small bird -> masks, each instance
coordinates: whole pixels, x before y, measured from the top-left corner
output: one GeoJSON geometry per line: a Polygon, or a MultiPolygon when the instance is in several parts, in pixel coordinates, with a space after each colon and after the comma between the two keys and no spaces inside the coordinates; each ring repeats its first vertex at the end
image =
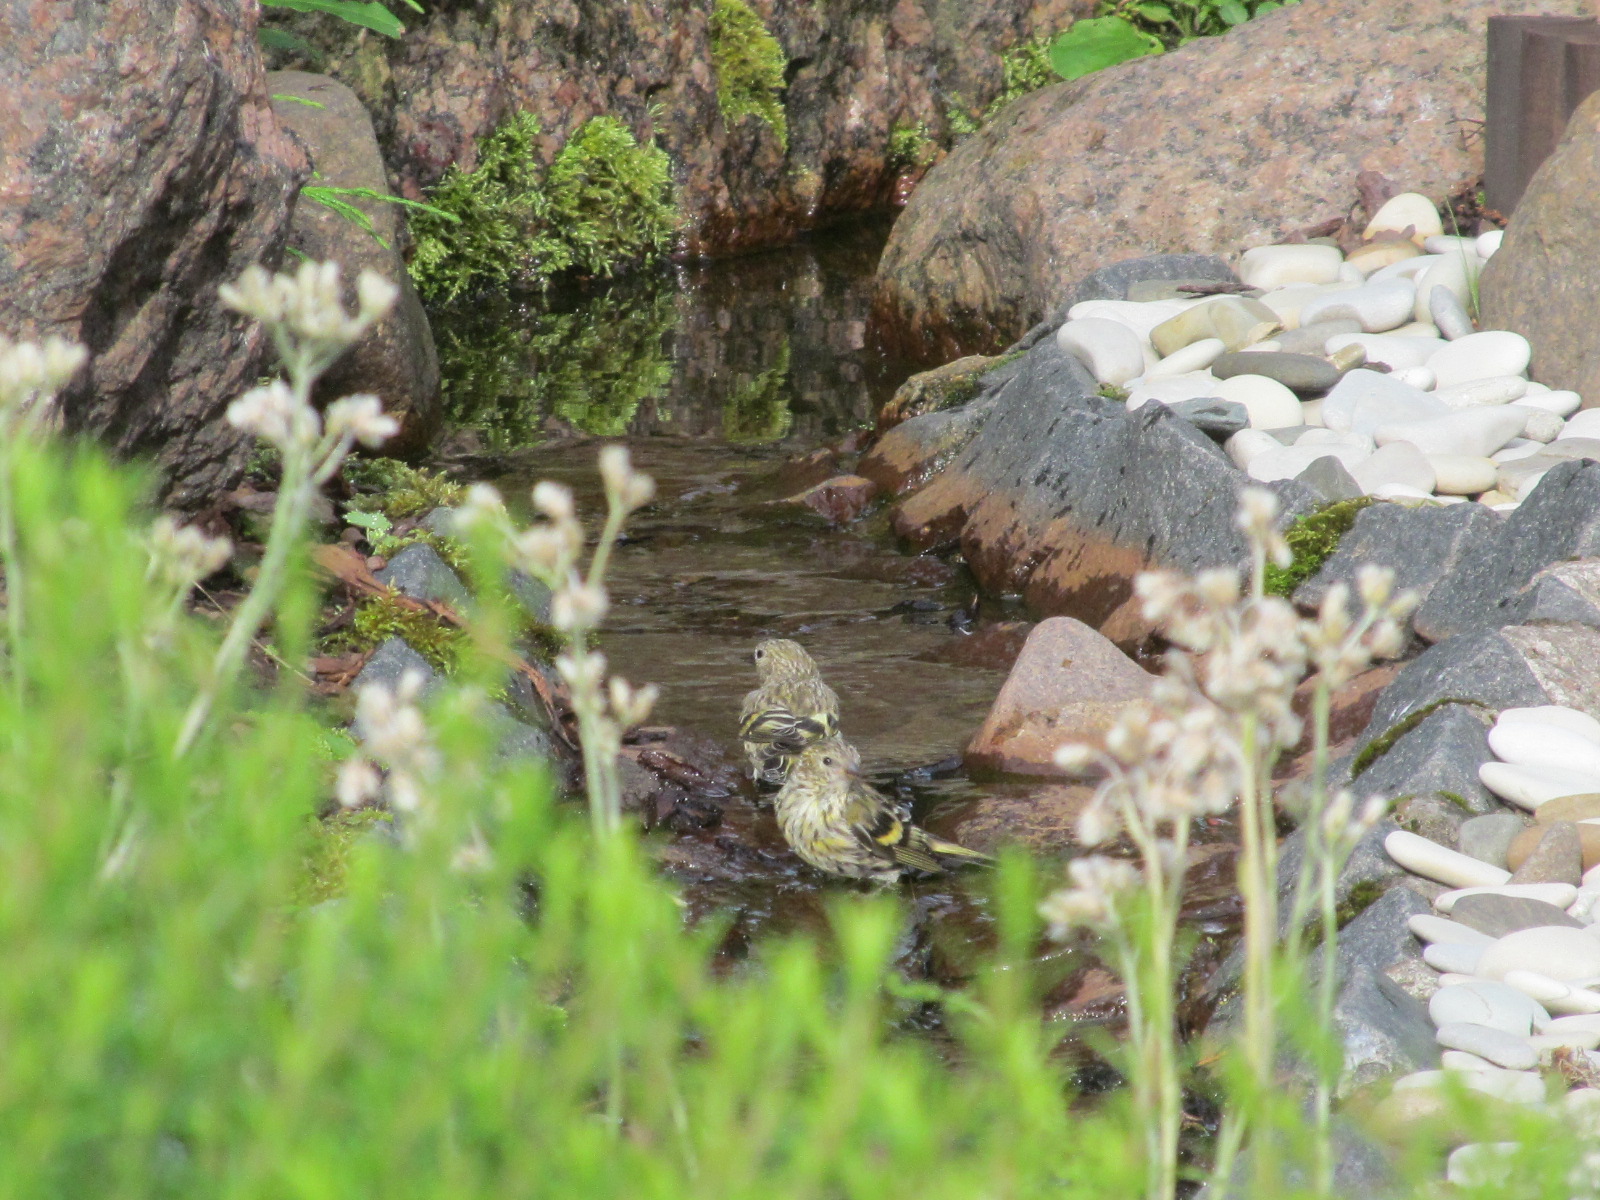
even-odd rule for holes
{"type": "Polygon", "coordinates": [[[781,638],[762,641],[753,652],[760,684],[743,699],[739,732],[754,779],[761,784],[782,785],[793,756],[810,743],[839,733],[839,703],[837,694],[822,680],[815,662],[798,643],[781,638]]]}
{"type": "Polygon", "coordinates": [[[941,873],[953,865],[994,863],[990,856],[935,837],[910,822],[901,808],[859,777],[859,752],[836,737],[813,742],[796,754],[785,783],[775,798],[775,813],[787,843],[804,861],[825,872],[887,885],[896,882],[904,872],[941,873]]]}

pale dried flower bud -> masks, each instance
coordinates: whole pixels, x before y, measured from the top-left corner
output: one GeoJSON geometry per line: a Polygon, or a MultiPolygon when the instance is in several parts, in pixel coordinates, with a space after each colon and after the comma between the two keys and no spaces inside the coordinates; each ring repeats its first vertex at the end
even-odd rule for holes
{"type": "Polygon", "coordinates": [[[399,288],[388,279],[370,270],[365,269],[358,275],[356,287],[359,311],[362,317],[370,322],[377,322],[389,312],[399,294],[399,288]]]}
{"type": "Polygon", "coordinates": [[[284,307],[284,295],[272,275],[259,265],[250,265],[235,282],[221,284],[218,289],[219,298],[225,306],[264,323],[276,323],[282,319],[284,307]]]}
{"type": "Polygon", "coordinates": [[[341,806],[348,809],[357,808],[376,799],[380,795],[381,779],[376,768],[366,758],[354,757],[344,761],[338,771],[336,783],[336,797],[341,806]]]}
{"type": "Polygon", "coordinates": [[[532,490],[531,497],[534,506],[553,522],[565,522],[575,520],[575,506],[571,490],[564,485],[550,481],[539,481],[532,490]]]}
{"type": "Polygon", "coordinates": [[[624,508],[630,513],[647,505],[654,497],[656,491],[655,482],[650,476],[635,472],[621,491],[620,499],[624,508]]]}
{"type": "Polygon", "coordinates": [[[1405,634],[1401,627],[1393,620],[1385,619],[1380,621],[1374,626],[1369,638],[1369,648],[1372,657],[1376,659],[1393,658],[1402,652],[1405,642],[1405,634]]]}
{"type": "Polygon", "coordinates": [[[537,526],[514,535],[511,541],[511,551],[517,565],[530,574],[546,579],[561,577],[569,572],[578,550],[579,535],[575,524],[537,526]]]}
{"type": "Polygon", "coordinates": [[[1096,846],[1112,839],[1120,832],[1121,824],[1102,791],[1081,811],[1076,824],[1076,833],[1079,841],[1086,846],[1096,846]]]}
{"type": "Polygon", "coordinates": [[[1262,488],[1248,487],[1239,493],[1236,526],[1248,535],[1255,536],[1271,528],[1280,511],[1279,501],[1273,493],[1262,488]]]}
{"type": "Polygon", "coordinates": [[[606,492],[610,496],[620,497],[634,474],[628,449],[624,445],[612,443],[607,445],[600,450],[598,458],[598,467],[606,492]]]}
{"type": "Polygon", "coordinates": [[[568,633],[580,630],[592,629],[599,625],[607,610],[608,600],[605,590],[599,586],[572,582],[554,593],[551,608],[551,623],[557,630],[568,633]]]}
{"type": "Polygon", "coordinates": [[[611,708],[619,724],[625,728],[641,724],[648,716],[659,696],[659,689],[654,685],[645,685],[637,689],[620,677],[613,677],[609,682],[609,695],[611,708]]]}
{"type": "Polygon", "coordinates": [[[598,692],[605,677],[606,661],[604,655],[597,652],[588,652],[580,660],[568,654],[557,655],[554,663],[559,674],[577,691],[598,692]]]}
{"type": "Polygon", "coordinates": [[[163,515],[152,524],[150,540],[151,567],[169,582],[184,588],[214,573],[229,561],[234,547],[228,538],[210,538],[193,526],[180,526],[173,518],[163,515]]]}
{"type": "Polygon", "coordinates": [[[1356,823],[1361,834],[1364,834],[1375,826],[1387,816],[1389,808],[1388,801],[1380,795],[1373,794],[1367,798],[1356,818],[1356,823]]]}
{"type": "Polygon", "coordinates": [[[321,424],[317,414],[297,398],[288,385],[280,379],[265,386],[254,388],[230,404],[226,414],[231,424],[282,450],[314,444],[320,436],[321,424]]]}
{"type": "Polygon", "coordinates": [[[1225,568],[1214,568],[1202,572],[1195,578],[1195,590],[1205,604],[1214,609],[1228,608],[1237,602],[1241,593],[1240,581],[1236,571],[1225,568]]]}
{"type": "Polygon", "coordinates": [[[463,499],[454,512],[452,524],[457,531],[466,532],[481,524],[499,524],[505,520],[505,506],[500,493],[491,484],[477,483],[469,486],[463,499]]]}
{"type": "Polygon", "coordinates": [[[1389,599],[1393,589],[1394,570],[1368,563],[1361,566],[1357,574],[1357,591],[1364,604],[1374,610],[1383,608],[1389,599]]]}
{"type": "Polygon", "coordinates": [[[1056,765],[1066,771],[1076,773],[1084,771],[1094,763],[1098,755],[1094,747],[1080,743],[1072,743],[1059,747],[1054,751],[1053,760],[1056,765]]]}
{"type": "Polygon", "coordinates": [[[328,405],[325,414],[325,424],[329,433],[338,438],[348,436],[370,448],[375,448],[399,432],[400,424],[395,418],[384,413],[380,399],[371,394],[356,394],[341,398],[328,405]]]}

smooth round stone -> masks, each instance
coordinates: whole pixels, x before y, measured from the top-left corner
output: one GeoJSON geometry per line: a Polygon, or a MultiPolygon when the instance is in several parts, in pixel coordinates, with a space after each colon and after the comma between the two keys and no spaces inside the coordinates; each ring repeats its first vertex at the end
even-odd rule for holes
{"type": "Polygon", "coordinates": [[[1443,1050],[1440,1055],[1440,1067],[1447,1071],[1494,1070],[1498,1069],[1491,1063],[1475,1054],[1457,1050],[1443,1050]]]}
{"type": "Polygon", "coordinates": [[[1417,504],[1428,502],[1441,506],[1449,503],[1464,502],[1462,497],[1440,497],[1428,491],[1400,483],[1387,483],[1377,487],[1367,494],[1376,499],[1408,504],[1417,504]]]}
{"type": "Polygon", "coordinates": [[[1541,900],[1482,893],[1461,898],[1452,907],[1451,919],[1470,926],[1496,938],[1529,928],[1548,927],[1579,927],[1579,923],[1561,908],[1541,900]]]}
{"type": "Polygon", "coordinates": [[[1392,336],[1422,338],[1440,342],[1444,342],[1437,328],[1430,320],[1416,320],[1390,331],[1392,336]]]}
{"type": "Polygon", "coordinates": [[[1531,443],[1536,447],[1539,454],[1558,461],[1573,458],[1600,459],[1600,438],[1590,437],[1567,437],[1563,435],[1546,444],[1531,443]]]}
{"type": "Polygon", "coordinates": [[[1516,438],[1489,457],[1498,464],[1504,464],[1539,455],[1545,450],[1543,444],[1520,438],[1516,438]]]}
{"type": "Polygon", "coordinates": [[[1396,262],[1372,272],[1369,278],[1369,282],[1395,278],[1415,279],[1444,257],[1424,254],[1396,262]]]}
{"type": "Polygon", "coordinates": [[[1464,496],[1478,494],[1495,487],[1497,466],[1490,458],[1456,455],[1429,455],[1427,461],[1435,475],[1434,489],[1441,494],[1464,496]]]}
{"type": "Polygon", "coordinates": [[[1520,376],[1501,376],[1435,388],[1434,395],[1452,409],[1484,405],[1502,405],[1516,400],[1525,395],[1527,380],[1520,376]]]}
{"type": "Polygon", "coordinates": [[[1542,1078],[1538,1073],[1507,1070],[1496,1068],[1491,1070],[1462,1072],[1457,1076],[1468,1088],[1505,1101],[1529,1105],[1541,1103],[1545,1098],[1546,1088],[1542,1078]]]}
{"type": "Polygon", "coordinates": [[[1600,1030],[1574,1030],[1566,1033],[1547,1033],[1530,1035],[1528,1039],[1529,1043],[1539,1055],[1541,1061],[1548,1061],[1556,1050],[1591,1050],[1600,1045],[1600,1030]]]}
{"type": "Polygon", "coordinates": [[[1490,895],[1540,901],[1558,908],[1565,908],[1577,898],[1577,888],[1569,884],[1549,883],[1533,884],[1507,884],[1496,887],[1480,887],[1456,889],[1443,893],[1434,899],[1433,903],[1436,910],[1447,915],[1451,913],[1456,903],[1469,896],[1490,895]]]}
{"type": "Polygon", "coordinates": [[[1590,793],[1600,790],[1600,782],[1593,774],[1533,765],[1496,762],[1487,762],[1479,765],[1478,776],[1484,786],[1501,798],[1519,807],[1532,811],[1556,797],[1590,793]]]}
{"type": "Polygon", "coordinates": [[[1581,1031],[1592,1031],[1600,1035],[1600,1013],[1569,1015],[1552,1018],[1544,1032],[1548,1034],[1558,1035],[1581,1031]]]}
{"type": "Polygon", "coordinates": [[[1208,371],[1195,371],[1180,375],[1136,382],[1131,384],[1126,405],[1131,412],[1150,402],[1174,404],[1187,400],[1215,397],[1219,381],[1208,371]]]}
{"type": "Polygon", "coordinates": [[[1088,300],[1074,305],[1066,312],[1070,321],[1094,317],[1114,320],[1127,326],[1142,337],[1148,339],[1151,332],[1158,325],[1204,302],[1199,299],[1136,302],[1111,300],[1088,300]]]}
{"type": "Polygon", "coordinates": [[[1219,338],[1230,351],[1264,340],[1282,327],[1278,315],[1255,299],[1238,296],[1222,296],[1211,298],[1162,322],[1150,331],[1150,340],[1156,352],[1163,357],[1204,338],[1219,338]]]}
{"type": "Polygon", "coordinates": [[[1247,471],[1252,461],[1260,455],[1277,451],[1285,448],[1283,444],[1271,435],[1256,429],[1244,429],[1229,437],[1225,443],[1224,449],[1236,467],[1247,471]]]}
{"type": "MultiPolygon", "coordinates": [[[[1585,868],[1600,865],[1600,824],[1549,821],[1536,823],[1516,837],[1508,848],[1507,863],[1518,882],[1561,882],[1577,885],[1585,868]]],[[[1552,925],[1566,922],[1551,920],[1552,925]]]]}
{"type": "Polygon", "coordinates": [[[1260,303],[1276,315],[1284,330],[1289,333],[1297,331],[1302,325],[1300,314],[1305,305],[1333,291],[1350,289],[1350,284],[1330,284],[1326,285],[1291,285],[1265,292],[1259,299],[1260,303]]]}
{"type": "Polygon", "coordinates": [[[1421,247],[1426,253],[1439,255],[1450,254],[1476,254],[1475,238],[1442,233],[1425,239],[1421,247]]]}
{"type": "Polygon", "coordinates": [[[1295,283],[1318,284],[1333,282],[1338,278],[1343,256],[1336,247],[1312,244],[1258,246],[1243,253],[1237,271],[1240,280],[1253,288],[1271,289],[1295,283]]]}
{"type": "Polygon", "coordinates": [[[1368,456],[1362,451],[1352,447],[1321,444],[1297,445],[1262,453],[1252,458],[1245,470],[1251,478],[1263,483],[1296,478],[1314,462],[1321,458],[1333,457],[1351,471],[1368,456]]]}
{"type": "Polygon", "coordinates": [[[1509,1187],[1515,1180],[1515,1161],[1522,1148],[1520,1141],[1470,1143],[1457,1147],[1449,1155],[1446,1161],[1445,1178],[1447,1184],[1460,1188],[1470,1189],[1499,1188],[1509,1187]]]}
{"type": "MultiPolygon", "coordinates": [[[[1451,411],[1427,393],[1399,382],[1380,372],[1359,369],[1348,372],[1322,400],[1322,413],[1326,426],[1337,431],[1355,431],[1372,435],[1381,425],[1398,422],[1423,422],[1448,415],[1451,411]]],[[[1441,449],[1437,452],[1459,452],[1441,449]]]]}
{"type": "Polygon", "coordinates": [[[1484,946],[1446,943],[1438,943],[1425,946],[1423,950],[1423,960],[1429,966],[1439,971],[1469,975],[1474,974],[1483,951],[1484,946]]]}
{"type": "Polygon", "coordinates": [[[1330,338],[1346,334],[1361,334],[1360,323],[1350,320],[1329,320],[1286,330],[1275,338],[1286,353],[1306,354],[1320,356],[1327,353],[1327,343],[1330,338]]]}
{"type": "Polygon", "coordinates": [[[1360,268],[1346,262],[1341,264],[1338,276],[1338,281],[1359,285],[1365,281],[1366,275],[1360,268]]]}
{"type": "Polygon", "coordinates": [[[1567,422],[1560,440],[1575,438],[1600,439],[1600,408],[1582,410],[1573,414],[1567,422]]]}
{"type": "MultiPolygon", "coordinates": [[[[1503,810],[1469,818],[1457,830],[1457,850],[1486,862],[1508,869],[1507,854],[1510,844],[1527,825],[1522,815],[1503,810]]],[[[1435,899],[1435,908],[1439,907],[1441,901],[1453,904],[1442,896],[1435,899]]]]}
{"type": "Polygon", "coordinates": [[[1549,390],[1542,392],[1534,392],[1530,390],[1514,402],[1522,406],[1547,411],[1564,418],[1569,417],[1578,411],[1581,405],[1581,398],[1578,393],[1568,390],[1549,390]]]}
{"type": "Polygon", "coordinates": [[[1143,374],[1145,381],[1176,377],[1208,369],[1215,360],[1225,352],[1224,344],[1220,339],[1206,338],[1193,343],[1160,360],[1143,374]]]}
{"type": "Polygon", "coordinates": [[[1419,939],[1431,944],[1457,944],[1483,947],[1495,940],[1480,931],[1458,922],[1427,914],[1416,914],[1407,919],[1408,930],[1419,939]]]}
{"type": "Polygon", "coordinates": [[[1600,790],[1600,742],[1587,734],[1573,731],[1561,725],[1524,719],[1508,721],[1497,720],[1486,736],[1490,747],[1503,762],[1575,771],[1593,774],[1596,786],[1594,790],[1600,790]]]}
{"type": "Polygon", "coordinates": [[[1348,447],[1359,450],[1364,454],[1369,454],[1376,450],[1376,444],[1369,435],[1355,432],[1339,432],[1323,428],[1310,428],[1303,432],[1295,441],[1296,446],[1328,445],[1348,447]]]}
{"type": "Polygon", "coordinates": [[[1429,1016],[1436,1026],[1454,1023],[1471,1023],[1520,1036],[1526,1035],[1536,1027],[1544,1027],[1550,1018],[1540,1004],[1521,991],[1504,983],[1485,980],[1474,980],[1468,983],[1440,988],[1428,1001],[1429,1016]]]}
{"type": "Polygon", "coordinates": [[[1510,877],[1510,872],[1478,861],[1423,837],[1403,830],[1395,830],[1387,835],[1384,841],[1385,850],[1396,863],[1415,874],[1455,887],[1494,886],[1506,883],[1510,877]]]}
{"type": "Polygon", "coordinates": [[[1428,197],[1415,192],[1405,192],[1392,197],[1379,208],[1363,231],[1364,239],[1371,240],[1381,233],[1405,233],[1410,229],[1409,237],[1420,246],[1427,238],[1443,234],[1442,223],[1435,205],[1428,197]]]}
{"type": "Polygon", "coordinates": [[[1145,343],[1129,326],[1108,318],[1088,317],[1066,322],[1057,332],[1057,345],[1085,366],[1099,383],[1121,386],[1145,371],[1145,343]]]}
{"type": "Polygon", "coordinates": [[[1397,328],[1409,320],[1415,306],[1415,289],[1410,280],[1391,279],[1377,282],[1369,282],[1357,288],[1316,298],[1304,304],[1299,313],[1302,324],[1339,319],[1358,321],[1365,332],[1374,334],[1397,328]]]}
{"type": "Polygon", "coordinates": [[[1449,288],[1437,287],[1429,293],[1429,315],[1442,336],[1448,340],[1455,340],[1469,335],[1476,331],[1471,317],[1462,301],[1449,288]]]}
{"type": "Polygon", "coordinates": [[[1251,427],[1257,429],[1271,429],[1300,424],[1301,415],[1299,399],[1291,390],[1275,380],[1259,374],[1245,374],[1222,380],[1218,385],[1215,393],[1219,398],[1243,404],[1250,415],[1251,427]]]}
{"type": "Polygon", "coordinates": [[[1448,344],[1440,339],[1427,339],[1400,337],[1393,334],[1372,334],[1359,333],[1331,335],[1326,342],[1326,352],[1332,354],[1352,345],[1360,346],[1365,352],[1368,362],[1387,366],[1392,372],[1424,365],[1430,356],[1448,344]]]}
{"type": "Polygon", "coordinates": [[[1431,370],[1425,366],[1414,366],[1391,372],[1392,378],[1398,381],[1423,391],[1432,391],[1436,384],[1436,378],[1431,370]]]}
{"type": "Polygon", "coordinates": [[[1469,335],[1448,343],[1429,357],[1426,364],[1433,369],[1441,387],[1492,377],[1524,374],[1531,358],[1531,345],[1522,335],[1509,331],[1491,330],[1469,335]]]}
{"type": "Polygon", "coordinates": [[[1321,400],[1312,401],[1303,401],[1301,405],[1301,418],[1304,423],[1311,426],[1322,427],[1321,400]]]}
{"type": "Polygon", "coordinates": [[[1260,375],[1273,380],[1296,392],[1320,391],[1333,387],[1342,373],[1325,358],[1304,354],[1247,350],[1222,354],[1211,365],[1212,373],[1221,380],[1248,374],[1260,375]]]}
{"type": "Polygon", "coordinates": [[[1407,240],[1383,240],[1360,247],[1350,253],[1345,261],[1368,277],[1383,268],[1418,256],[1421,252],[1414,242],[1407,240]]]}
{"type": "Polygon", "coordinates": [[[1538,1055],[1525,1038],[1483,1025],[1463,1022],[1452,1022],[1440,1026],[1436,1033],[1436,1040],[1440,1046],[1475,1054],[1497,1066],[1510,1070],[1530,1070],[1538,1066],[1538,1055]]]}
{"type": "Polygon", "coordinates": [[[1434,469],[1426,456],[1413,445],[1406,442],[1395,442],[1380,447],[1369,456],[1345,463],[1355,481],[1366,494],[1376,494],[1382,489],[1398,487],[1411,489],[1425,497],[1431,495],[1436,482],[1434,469]]]}
{"type": "Polygon", "coordinates": [[[1558,821],[1592,822],[1600,818],[1600,791],[1559,797],[1548,801],[1536,810],[1534,816],[1536,823],[1550,823],[1558,821]]]}
{"type": "Polygon", "coordinates": [[[1475,250],[1480,257],[1487,260],[1499,249],[1504,237],[1504,230],[1495,229],[1481,234],[1475,241],[1475,250]]]}
{"type": "Polygon", "coordinates": [[[1548,412],[1537,409],[1530,409],[1524,427],[1522,436],[1534,442],[1547,443],[1554,441],[1560,436],[1565,424],[1564,419],[1552,412],[1548,412]]]}
{"type": "Polygon", "coordinates": [[[1520,930],[1501,937],[1485,949],[1477,972],[1490,980],[1504,980],[1509,971],[1518,970],[1533,971],[1563,982],[1584,978],[1600,973],[1600,940],[1581,929],[1562,926],[1551,926],[1520,930]]]}
{"type": "Polygon", "coordinates": [[[1564,1016],[1581,1015],[1600,1015],[1600,994],[1582,987],[1576,987],[1540,971],[1522,969],[1507,972],[1505,983],[1529,996],[1550,1013],[1564,1016]]]}
{"type": "Polygon", "coordinates": [[[1450,291],[1464,304],[1482,267],[1481,261],[1476,256],[1448,255],[1432,256],[1433,263],[1415,278],[1416,296],[1412,314],[1417,321],[1425,321],[1432,325],[1431,305],[1433,292],[1441,288],[1450,291]]]}
{"type": "Polygon", "coordinates": [[[1385,421],[1371,430],[1380,447],[1393,442],[1408,442],[1426,454],[1452,454],[1486,458],[1522,432],[1529,414],[1504,405],[1454,410],[1426,419],[1400,419],[1385,421]]]}
{"type": "Polygon", "coordinates": [[[1566,732],[1577,734],[1600,746],[1600,720],[1580,710],[1565,705],[1540,705],[1507,708],[1500,711],[1495,722],[1496,726],[1526,723],[1559,728],[1566,732]]]}

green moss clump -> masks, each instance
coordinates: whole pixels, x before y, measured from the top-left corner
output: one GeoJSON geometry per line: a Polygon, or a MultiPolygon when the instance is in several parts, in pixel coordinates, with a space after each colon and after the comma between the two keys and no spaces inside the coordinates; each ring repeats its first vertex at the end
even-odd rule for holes
{"type": "Polygon", "coordinates": [[[345,480],[363,497],[356,506],[368,511],[376,509],[394,521],[422,515],[438,507],[458,505],[465,496],[466,488],[437,472],[412,467],[397,460],[385,458],[360,458],[348,461],[344,468],[345,480]]]}
{"type": "Polygon", "coordinates": [[[1404,717],[1382,735],[1376,738],[1360,751],[1352,761],[1351,768],[1352,779],[1364,772],[1392,748],[1397,741],[1418,726],[1433,713],[1446,705],[1460,704],[1483,708],[1480,702],[1463,698],[1445,697],[1425,705],[1404,717]]]}
{"type": "Polygon", "coordinates": [[[892,169],[915,169],[923,166],[937,153],[937,144],[931,136],[925,123],[914,124],[898,123],[891,129],[887,159],[892,169]]]}
{"type": "Polygon", "coordinates": [[[541,441],[543,420],[552,414],[597,437],[623,434],[642,403],[667,396],[674,373],[667,338],[680,320],[673,292],[605,289],[576,308],[562,312],[458,313],[435,326],[447,415],[453,426],[477,429],[491,449],[504,450],[541,441]]]}
{"type": "Polygon", "coordinates": [[[392,637],[400,637],[435,668],[447,674],[455,672],[466,637],[464,631],[446,624],[427,612],[403,606],[395,595],[370,597],[358,607],[346,643],[353,649],[368,652],[392,637]]]}
{"type": "Polygon", "coordinates": [[[1022,96],[1062,80],[1050,65],[1049,50],[1054,38],[1049,34],[1020,43],[1001,55],[1003,85],[1001,93],[986,108],[983,119],[986,123],[1000,110],[1022,96]]]}
{"type": "Polygon", "coordinates": [[[781,96],[788,60],[784,48],[743,0],[715,0],[710,27],[710,48],[717,79],[718,106],[724,118],[730,125],[748,116],[757,116],[774,131],[782,148],[788,149],[787,119],[781,96]]]}
{"type": "Polygon", "coordinates": [[[1096,390],[1096,394],[1103,398],[1118,402],[1126,402],[1130,394],[1129,389],[1110,383],[1103,383],[1096,390]]]}
{"type": "Polygon", "coordinates": [[[295,892],[295,900],[300,906],[308,907],[343,896],[350,858],[355,842],[371,831],[392,821],[390,814],[378,809],[360,809],[354,811],[340,810],[323,819],[311,819],[308,824],[303,876],[295,892]]]}
{"type": "Polygon", "coordinates": [[[591,119],[568,140],[545,175],[540,171],[537,142],[542,129],[536,116],[522,112],[480,141],[477,166],[469,173],[453,165],[428,195],[429,204],[458,218],[457,224],[423,210],[410,210],[409,220],[416,247],[408,270],[422,295],[430,301],[449,302],[472,290],[489,287],[543,289],[565,271],[610,277],[625,262],[654,260],[669,250],[679,222],[667,156],[657,145],[640,146],[626,126],[609,115],[591,119]]]}
{"type": "Polygon", "coordinates": [[[1329,505],[1294,522],[1284,535],[1294,558],[1286,569],[1268,563],[1264,579],[1264,590],[1269,594],[1288,598],[1300,584],[1314,576],[1337,549],[1342,538],[1351,528],[1358,512],[1372,503],[1371,497],[1360,497],[1329,505]]]}

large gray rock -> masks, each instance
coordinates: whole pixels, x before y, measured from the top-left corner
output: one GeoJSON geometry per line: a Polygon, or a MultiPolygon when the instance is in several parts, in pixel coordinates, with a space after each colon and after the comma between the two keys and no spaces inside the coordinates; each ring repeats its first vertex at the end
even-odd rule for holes
{"type": "Polygon", "coordinates": [[[1538,572],[1527,586],[1510,598],[1504,608],[1517,624],[1579,624],[1600,628],[1600,559],[1591,558],[1556,563],[1538,572]]]}
{"type": "Polygon", "coordinates": [[[1573,460],[1552,468],[1524,501],[1506,519],[1494,536],[1477,541],[1473,552],[1460,555],[1453,568],[1436,584],[1412,622],[1419,636],[1435,642],[1464,633],[1507,625],[1517,620],[1518,594],[1541,569],[1562,560],[1600,555],[1600,461],[1573,460]]]}
{"type": "Polygon", "coordinates": [[[250,442],[221,418],[228,403],[254,384],[265,364],[267,341],[257,326],[220,306],[215,290],[254,262],[279,263],[294,195],[308,173],[304,156],[279,128],[270,111],[256,35],[257,6],[245,0],[9,0],[0,11],[0,334],[26,340],[58,335],[87,345],[92,358],[60,399],[65,429],[101,438],[118,454],[153,459],[171,505],[203,505],[236,483],[247,462],[250,442]]]}
{"type": "Polygon", "coordinates": [[[1480,286],[1483,328],[1514,330],[1528,337],[1533,347],[1531,375],[1552,387],[1577,390],[1589,406],[1600,401],[1600,329],[1592,318],[1600,308],[1600,277],[1593,268],[1600,255],[1600,92],[1583,101],[1570,120],[1562,140],[1533,177],[1517,205],[1503,243],[1483,273],[1480,286]]]}
{"type": "Polygon", "coordinates": [[[1488,715],[1475,705],[1447,704],[1435,709],[1354,776],[1352,785],[1359,795],[1377,794],[1393,800],[1417,797],[1441,796],[1463,809],[1456,817],[1492,812],[1497,806],[1495,798],[1478,780],[1477,767],[1495,757],[1487,745],[1488,715]]]}
{"type": "Polygon", "coordinates": [[[1482,142],[1459,137],[1459,124],[1483,118],[1485,22],[1489,14],[1543,11],[1591,15],[1580,0],[1314,0],[1285,7],[1216,38],[1200,38],[1170,53],[1127,63],[1026,96],[932,169],[897,221],[879,266],[877,311],[913,347],[938,347],[947,358],[1001,344],[1054,310],[1079,275],[1122,256],[1163,250],[1231,253],[1348,212],[1360,171],[1375,171],[1431,197],[1443,197],[1482,172],[1482,142]]]}
{"type": "MultiPolygon", "coordinates": [[[[1468,504],[1445,506],[1374,503],[1358,512],[1352,525],[1321,569],[1294,592],[1294,603],[1312,611],[1320,605],[1331,585],[1343,582],[1351,591],[1353,607],[1359,606],[1355,585],[1360,568],[1368,563],[1394,569],[1396,589],[1416,590],[1424,600],[1442,578],[1458,564],[1483,553],[1502,528],[1502,518],[1482,505],[1468,504]]],[[[1332,458],[1318,461],[1337,463],[1332,458]]]]}
{"type": "Polygon", "coordinates": [[[1341,931],[1338,957],[1341,985],[1333,1016],[1345,1055],[1338,1091],[1341,1096],[1386,1076],[1434,1067],[1440,1059],[1433,1028],[1425,1007],[1386,975],[1386,970],[1421,957],[1419,945],[1406,924],[1411,916],[1432,913],[1432,904],[1408,888],[1392,888],[1341,931]]]}
{"type": "MultiPolygon", "coordinates": [[[[439,364],[429,323],[400,253],[406,228],[399,206],[348,195],[339,198],[365,213],[382,242],[348,218],[302,195],[294,213],[289,245],[311,259],[341,264],[346,306],[355,307],[355,281],[362,270],[372,270],[401,288],[394,310],[336,363],[319,382],[317,399],[324,402],[359,391],[380,395],[387,411],[401,419],[401,432],[382,447],[386,455],[412,455],[425,450],[443,421],[439,364]]],[[[266,77],[275,117],[306,149],[317,185],[392,194],[370,115],[352,90],[334,79],[301,71],[276,71],[266,77]]]]}
{"type": "MultiPolygon", "coordinates": [[[[973,403],[983,406],[978,430],[930,484],[903,501],[893,517],[896,531],[922,545],[958,541],[979,582],[989,591],[1021,591],[1035,612],[1070,614],[1098,627],[1121,646],[1137,643],[1151,631],[1131,593],[1136,574],[1157,565],[1190,572],[1206,567],[1246,563],[1246,545],[1234,522],[1238,492],[1248,482],[1209,438],[1159,404],[1131,413],[1119,402],[1102,399],[1082,366],[1048,337],[1026,352],[1010,380],[973,403]]],[[[1284,522],[1313,507],[1309,492],[1287,481],[1273,486],[1285,499],[1284,522]]]]}
{"type": "Polygon", "coordinates": [[[469,600],[469,592],[459,577],[431,545],[424,542],[407,546],[398,552],[388,564],[373,574],[378,581],[413,599],[424,601],[441,601],[459,609],[469,600]]]}
{"type": "Polygon", "coordinates": [[[391,637],[378,646],[350,685],[351,694],[357,694],[367,686],[381,686],[392,691],[397,689],[402,679],[408,671],[419,673],[423,680],[422,696],[427,700],[436,697],[444,685],[444,677],[419,653],[401,637],[391,637]]]}

